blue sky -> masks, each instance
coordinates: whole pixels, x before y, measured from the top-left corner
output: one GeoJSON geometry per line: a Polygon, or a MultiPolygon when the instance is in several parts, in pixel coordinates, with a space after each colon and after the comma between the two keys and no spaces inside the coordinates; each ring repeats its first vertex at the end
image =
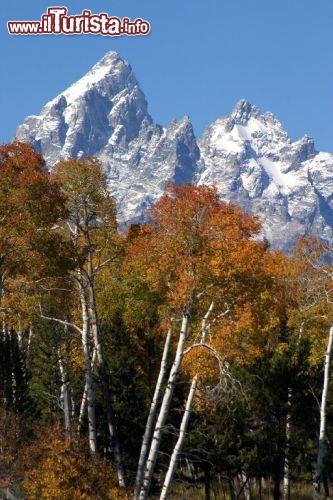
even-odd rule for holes
{"type": "Polygon", "coordinates": [[[228,114],[239,99],[244,98],[264,111],[272,111],[294,141],[306,134],[313,136],[317,150],[333,152],[333,0],[253,0],[208,0],[204,1],[154,0],[70,0],[63,2],[12,0],[2,4],[0,17],[1,69],[0,91],[1,101],[0,143],[8,142],[13,138],[16,128],[27,115],[39,113],[43,105],[82,76],[109,50],[115,50],[131,64],[149,105],[149,111],[154,121],[166,127],[174,118],[190,115],[198,139],[209,124],[218,117],[228,114]],[[146,19],[152,25],[149,36],[125,37],[104,37],[100,35],[71,35],[12,36],[8,34],[6,22],[10,20],[39,20],[49,6],[67,6],[69,15],[79,15],[85,8],[95,13],[105,12],[111,16],[146,19]]]}

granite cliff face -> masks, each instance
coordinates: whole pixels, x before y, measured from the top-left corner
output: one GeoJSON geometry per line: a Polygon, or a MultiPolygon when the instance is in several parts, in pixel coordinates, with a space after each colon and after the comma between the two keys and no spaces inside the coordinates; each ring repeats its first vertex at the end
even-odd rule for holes
{"type": "Polygon", "coordinates": [[[190,121],[186,117],[178,121],[174,121],[166,130],[153,122],[147,110],[147,103],[129,64],[121,59],[115,52],[109,52],[81,79],[61,94],[45,105],[39,116],[30,116],[17,128],[16,137],[20,140],[30,141],[43,155],[49,168],[60,158],[88,156],[96,156],[101,160],[108,175],[110,191],[117,199],[119,221],[123,223],[140,219],[153,200],[160,196],[168,179],[178,183],[195,181],[200,154],[190,121]]]}
{"type": "Polygon", "coordinates": [[[222,198],[238,204],[248,211],[261,215],[265,234],[274,247],[285,249],[294,243],[297,237],[306,234],[315,234],[329,240],[333,237],[332,229],[333,167],[333,156],[327,153],[319,153],[315,150],[313,140],[307,136],[295,142],[291,141],[279,122],[271,113],[261,114],[257,108],[244,101],[239,101],[229,116],[216,120],[205,132],[203,138],[199,143],[204,167],[199,182],[217,185],[222,198]]]}
{"type": "Polygon", "coordinates": [[[307,136],[293,143],[277,119],[270,113],[262,113],[254,106],[243,100],[239,101],[229,116],[217,120],[206,129],[200,142],[196,140],[189,117],[175,121],[166,129],[154,123],[147,110],[147,103],[130,66],[114,52],[109,52],[81,79],[46,105],[38,116],[29,116],[17,130],[16,137],[20,140],[30,141],[43,155],[49,168],[59,159],[70,156],[79,157],[86,155],[99,157],[107,173],[110,192],[116,197],[120,224],[141,220],[152,202],[159,197],[168,181],[215,184],[224,200],[228,200],[262,217],[264,234],[271,242],[273,247],[288,250],[301,234],[314,234],[332,243],[333,237],[333,155],[317,152],[312,139],[307,136]]]}

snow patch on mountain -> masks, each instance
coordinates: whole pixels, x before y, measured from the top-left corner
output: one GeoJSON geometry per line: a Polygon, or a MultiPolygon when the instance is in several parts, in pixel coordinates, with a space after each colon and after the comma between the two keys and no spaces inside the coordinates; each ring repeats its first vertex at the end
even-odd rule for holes
{"type": "Polygon", "coordinates": [[[50,169],[60,158],[90,156],[95,156],[100,159],[107,173],[110,192],[117,199],[118,217],[121,224],[131,221],[142,220],[152,201],[161,196],[167,182],[172,179],[175,183],[194,182],[198,166],[200,154],[189,117],[173,121],[167,129],[154,124],[147,110],[147,103],[129,64],[121,59],[116,52],[110,52],[81,79],[44,106],[39,116],[29,116],[18,129],[16,135],[18,139],[30,141],[43,155],[50,169]]]}
{"type": "Polygon", "coordinates": [[[295,142],[291,141],[281,124],[271,113],[261,114],[257,108],[246,101],[241,99],[228,117],[216,120],[205,132],[199,144],[204,168],[198,183],[216,184],[223,199],[239,204],[248,211],[262,216],[265,236],[270,240],[273,246],[288,249],[294,244],[297,237],[304,234],[325,235],[326,239],[332,240],[332,228],[328,214],[332,203],[332,199],[326,200],[333,192],[332,176],[333,156],[326,153],[319,153],[315,151],[313,140],[307,136],[295,142]]]}
{"type": "Polygon", "coordinates": [[[121,224],[142,220],[151,203],[159,197],[170,180],[178,184],[185,182],[212,184],[217,186],[221,198],[241,206],[249,212],[259,214],[263,223],[263,233],[275,248],[290,249],[299,235],[314,234],[333,243],[333,155],[316,152],[312,138],[306,136],[293,143],[275,116],[269,112],[263,113],[255,106],[241,99],[228,116],[219,118],[206,129],[201,140],[196,140],[190,119],[186,117],[174,121],[166,128],[154,123],[148,112],[147,103],[130,65],[114,52],[109,52],[86,75],[44,106],[40,114],[28,117],[17,130],[16,136],[19,140],[30,141],[43,155],[50,169],[60,158],[94,156],[100,159],[107,174],[110,193],[117,199],[118,217],[121,224]]]}

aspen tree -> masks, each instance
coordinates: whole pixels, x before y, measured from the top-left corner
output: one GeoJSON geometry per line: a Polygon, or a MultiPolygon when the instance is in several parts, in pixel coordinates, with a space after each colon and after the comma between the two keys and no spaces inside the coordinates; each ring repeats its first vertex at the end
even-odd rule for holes
{"type": "Polygon", "coordinates": [[[94,348],[104,394],[109,432],[120,486],[125,487],[125,475],[121,457],[120,446],[115,417],[110,393],[107,370],[102,343],[96,300],[96,276],[99,270],[111,262],[114,251],[111,244],[115,241],[117,228],[115,216],[115,206],[114,201],[108,194],[106,178],[98,161],[93,158],[84,158],[80,160],[69,159],[59,162],[55,167],[55,176],[66,198],[69,218],[61,225],[74,245],[76,271],[75,276],[78,286],[81,304],[84,335],[82,341],[86,367],[86,384],[87,404],[89,412],[89,393],[93,399],[92,387],[88,379],[92,370],[91,361],[94,348]]]}
{"type": "MultiPolygon", "coordinates": [[[[195,344],[195,324],[203,319],[213,300],[215,309],[214,328],[218,328],[226,313],[242,315],[242,322],[247,318],[242,312],[244,303],[254,302],[249,321],[260,311],[258,290],[269,286],[270,278],[263,264],[267,250],[267,244],[253,238],[261,229],[258,221],[232,205],[220,201],[216,190],[210,187],[185,185],[176,187],[170,184],[161,199],[152,206],[149,223],[136,230],[137,238],[133,237],[127,250],[127,266],[135,273],[141,273],[142,279],[149,283],[152,291],[164,297],[164,315],[168,311],[175,327],[178,323],[178,336],[173,339],[174,356],[152,435],[139,495],[137,482],[135,490],[135,498],[145,500],[148,496],[164,428],[170,410],[173,394],[183,363],[184,354],[188,345],[195,344]]],[[[258,338],[258,329],[253,331],[253,341],[258,338]]],[[[140,465],[137,477],[142,477],[142,461],[140,465]]],[[[182,438],[187,422],[186,418],[182,427],[182,438]]],[[[194,401],[191,395],[188,402],[194,401]]],[[[195,386],[192,392],[194,397],[195,386]]]]}

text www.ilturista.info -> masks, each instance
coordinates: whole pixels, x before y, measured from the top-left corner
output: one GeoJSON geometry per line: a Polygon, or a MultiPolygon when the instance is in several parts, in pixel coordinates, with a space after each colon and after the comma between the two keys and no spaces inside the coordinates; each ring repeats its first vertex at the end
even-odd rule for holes
{"type": "Polygon", "coordinates": [[[133,21],[126,17],[122,19],[115,17],[110,17],[107,13],[94,14],[89,10],[83,10],[81,15],[67,16],[68,11],[66,7],[49,7],[46,14],[41,15],[41,21],[7,21],[8,33],[15,35],[24,35],[61,34],[71,35],[80,34],[98,34],[106,36],[116,36],[127,35],[131,36],[140,35],[147,35],[150,31],[150,23],[138,17],[133,21]]]}

